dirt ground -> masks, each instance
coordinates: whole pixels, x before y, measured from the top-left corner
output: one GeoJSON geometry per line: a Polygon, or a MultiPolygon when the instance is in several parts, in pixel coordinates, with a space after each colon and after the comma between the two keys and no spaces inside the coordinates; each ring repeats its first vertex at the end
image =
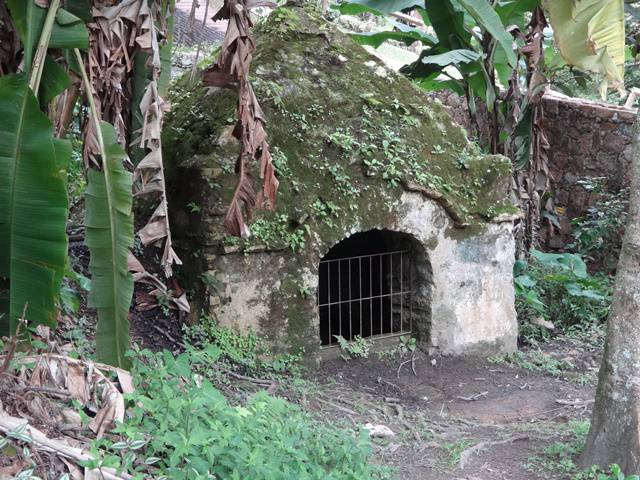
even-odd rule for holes
{"type": "Polygon", "coordinates": [[[429,357],[421,353],[415,355],[415,376],[409,364],[404,365],[398,375],[400,360],[390,361],[377,358],[337,360],[326,363],[312,377],[319,389],[302,401],[328,421],[362,426],[368,423],[387,426],[394,433],[392,437],[374,438],[377,462],[396,468],[399,479],[446,480],[501,480],[560,479],[571,478],[570,468],[558,468],[561,458],[552,459],[545,450],[556,441],[568,443],[574,440],[575,425],[585,426],[590,417],[594,391],[597,350],[563,340],[544,344],[542,355],[574,366],[575,371],[558,374],[549,366],[545,371],[537,372],[500,362],[496,359],[429,357]],[[589,378],[588,385],[578,385],[572,377],[580,379],[589,378]]]}
{"type": "MultiPolygon", "coordinates": [[[[401,480],[501,480],[572,479],[575,472],[573,461],[581,439],[576,429],[586,430],[591,413],[600,349],[594,341],[560,336],[535,348],[523,348],[518,355],[511,357],[468,358],[430,357],[416,350],[414,365],[405,362],[410,354],[384,359],[373,353],[367,358],[330,361],[305,374],[306,382],[301,394],[290,395],[284,391],[277,392],[315,413],[319,419],[351,429],[359,429],[368,424],[388,427],[394,435],[373,438],[376,462],[393,468],[401,480]]],[[[144,310],[134,307],[131,312],[132,339],[142,347],[157,350],[166,348],[177,353],[181,350],[181,324],[176,311],[163,312],[158,308],[144,310]]],[[[91,340],[96,313],[87,307],[84,297],[79,314],[84,322],[73,321],[67,328],[63,320],[61,328],[69,338],[91,340]]],[[[87,274],[88,258],[86,248],[79,243],[71,245],[70,254],[76,269],[87,274]]],[[[138,285],[135,296],[144,295],[145,290],[138,285]]]]}

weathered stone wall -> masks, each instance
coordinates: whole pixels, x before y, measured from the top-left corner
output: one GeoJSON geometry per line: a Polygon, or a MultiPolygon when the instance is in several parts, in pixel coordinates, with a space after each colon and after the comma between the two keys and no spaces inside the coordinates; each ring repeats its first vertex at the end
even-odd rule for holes
{"type": "MultiPolygon", "coordinates": [[[[590,194],[578,184],[578,180],[590,177],[602,177],[606,179],[606,188],[610,191],[617,191],[629,185],[628,174],[632,159],[632,132],[636,114],[636,109],[600,102],[569,97],[550,90],[543,98],[545,132],[550,145],[548,153],[549,161],[549,171],[554,200],[561,229],[548,238],[547,248],[561,248],[568,239],[571,229],[571,220],[582,215],[597,197],[590,194]]],[[[471,127],[465,99],[452,92],[443,90],[429,95],[441,102],[455,121],[469,132],[471,127]]]]}
{"type": "Polygon", "coordinates": [[[555,202],[561,227],[560,235],[549,238],[549,247],[554,248],[561,247],[565,236],[570,232],[570,220],[583,214],[588,206],[591,198],[586,190],[577,184],[579,180],[586,177],[606,177],[606,186],[609,190],[616,191],[629,184],[629,169],[632,159],[631,138],[637,110],[605,103],[567,97],[554,92],[549,92],[543,97],[545,116],[545,128],[550,147],[548,152],[550,173],[555,202]]]}

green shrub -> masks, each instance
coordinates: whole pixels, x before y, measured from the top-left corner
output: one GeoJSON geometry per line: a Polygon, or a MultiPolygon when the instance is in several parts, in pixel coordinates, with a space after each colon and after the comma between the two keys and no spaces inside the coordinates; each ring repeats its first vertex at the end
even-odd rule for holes
{"type": "Polygon", "coordinates": [[[185,338],[189,344],[201,346],[205,349],[211,346],[219,348],[221,358],[248,371],[260,371],[264,373],[281,373],[285,372],[297,374],[301,372],[302,367],[299,363],[304,354],[304,348],[295,353],[286,353],[272,354],[263,341],[258,335],[250,330],[247,334],[238,334],[232,328],[219,325],[213,316],[204,315],[196,325],[184,328],[185,338]]]}
{"type": "MultiPolygon", "coordinates": [[[[611,302],[611,279],[602,273],[594,276],[588,274],[586,264],[579,255],[570,253],[556,254],[532,250],[530,263],[521,260],[517,261],[514,270],[514,276],[516,299],[516,307],[519,319],[524,322],[537,317],[542,317],[547,320],[553,322],[555,326],[565,329],[579,325],[592,325],[606,320],[611,302]]],[[[539,327],[528,325],[528,333],[535,336],[535,334],[544,335],[539,327]]]]}
{"type": "Polygon", "coordinates": [[[608,272],[615,270],[621,247],[621,241],[626,223],[629,192],[628,187],[617,192],[609,192],[605,190],[603,179],[597,178],[582,179],[579,184],[591,194],[599,196],[597,200],[587,210],[584,216],[578,217],[572,221],[573,227],[572,234],[574,241],[569,247],[588,261],[608,272]]]}
{"type": "Polygon", "coordinates": [[[143,351],[133,357],[133,373],[138,382],[135,393],[127,396],[130,404],[124,423],[115,430],[124,440],[115,443],[103,440],[96,444],[96,448],[107,448],[113,453],[102,461],[102,465],[119,467],[141,478],[152,473],[153,478],[188,479],[250,479],[254,480],[305,479],[366,479],[385,478],[386,473],[379,467],[372,465],[370,443],[365,430],[356,435],[346,430],[318,423],[298,407],[279,398],[272,397],[263,392],[254,395],[243,405],[232,406],[209,380],[195,373],[215,364],[220,354],[219,348],[211,347],[205,350],[191,349],[175,358],[168,350],[158,353],[143,351]]]}
{"type": "Polygon", "coordinates": [[[627,476],[623,473],[618,465],[612,465],[609,472],[605,473],[600,473],[597,478],[597,480],[640,480],[640,476],[634,475],[627,476]]]}

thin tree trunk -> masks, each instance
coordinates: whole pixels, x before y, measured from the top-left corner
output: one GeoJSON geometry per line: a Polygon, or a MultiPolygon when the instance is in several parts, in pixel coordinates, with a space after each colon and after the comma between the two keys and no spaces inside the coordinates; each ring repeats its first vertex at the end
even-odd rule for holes
{"type": "Polygon", "coordinates": [[[595,464],[606,467],[616,462],[627,475],[640,474],[640,110],[636,121],[634,137],[634,155],[631,176],[631,193],[629,217],[618,266],[613,301],[608,321],[607,338],[599,379],[591,426],[584,451],[580,460],[581,464],[586,467],[595,464]]]}

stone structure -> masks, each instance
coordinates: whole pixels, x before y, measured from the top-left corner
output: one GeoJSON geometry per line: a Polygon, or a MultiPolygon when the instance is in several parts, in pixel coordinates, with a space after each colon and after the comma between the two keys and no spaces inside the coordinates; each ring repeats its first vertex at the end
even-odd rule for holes
{"type": "MultiPolygon", "coordinates": [[[[566,241],[570,240],[571,220],[584,214],[586,210],[597,197],[588,193],[579,183],[580,179],[598,177],[606,179],[606,188],[610,191],[616,191],[629,186],[628,174],[632,159],[632,132],[637,112],[635,108],[629,108],[608,103],[569,97],[554,91],[548,91],[543,98],[545,132],[550,146],[548,153],[551,188],[557,210],[560,227],[553,236],[548,237],[547,248],[562,248],[566,241]]],[[[450,91],[443,90],[428,94],[440,100],[454,121],[469,131],[470,122],[465,99],[450,91]]]]}
{"type": "Polygon", "coordinates": [[[571,230],[570,220],[583,214],[590,203],[592,196],[577,184],[579,180],[588,177],[605,177],[607,190],[616,191],[629,185],[628,174],[632,159],[632,132],[637,110],[611,104],[568,97],[555,92],[549,92],[543,97],[545,116],[545,127],[550,146],[548,153],[549,161],[549,171],[555,203],[558,212],[561,229],[558,236],[549,238],[550,247],[561,247],[571,230]]]}
{"type": "Polygon", "coordinates": [[[404,311],[400,329],[406,332],[409,314],[412,332],[422,345],[445,354],[497,353],[515,350],[517,332],[512,275],[514,256],[512,221],[518,212],[510,197],[510,162],[502,156],[486,156],[466,140],[464,129],[454,124],[439,102],[428,99],[408,81],[387,68],[343,34],[323,22],[313,11],[300,7],[280,7],[256,31],[257,50],[253,60],[254,86],[265,113],[271,149],[281,183],[275,212],[256,211],[251,224],[251,237],[243,240],[227,237],[222,226],[236,180],[233,170],[239,147],[231,135],[236,101],[234,92],[215,89],[205,92],[197,81],[190,85],[188,75],[175,85],[164,131],[164,145],[174,238],[182,247],[184,285],[198,291],[199,310],[242,332],[252,329],[266,338],[276,351],[303,348],[312,357],[319,353],[321,342],[328,343],[338,327],[346,338],[390,333],[382,327],[352,327],[347,319],[357,324],[363,315],[382,320],[388,307],[392,325],[404,311]],[[338,312],[340,324],[330,319],[323,325],[317,302],[322,301],[324,284],[340,299],[348,295],[356,299],[338,312]],[[345,285],[346,272],[319,268],[321,262],[347,257],[358,258],[347,265],[361,272],[345,285]],[[374,296],[382,297],[394,284],[409,293],[379,301],[378,306],[362,307],[374,296]],[[367,274],[380,281],[380,287],[353,293],[367,274]],[[361,267],[363,259],[375,254],[388,255],[379,267],[361,267]],[[405,252],[405,260],[388,259],[398,251],[405,252]]]}

